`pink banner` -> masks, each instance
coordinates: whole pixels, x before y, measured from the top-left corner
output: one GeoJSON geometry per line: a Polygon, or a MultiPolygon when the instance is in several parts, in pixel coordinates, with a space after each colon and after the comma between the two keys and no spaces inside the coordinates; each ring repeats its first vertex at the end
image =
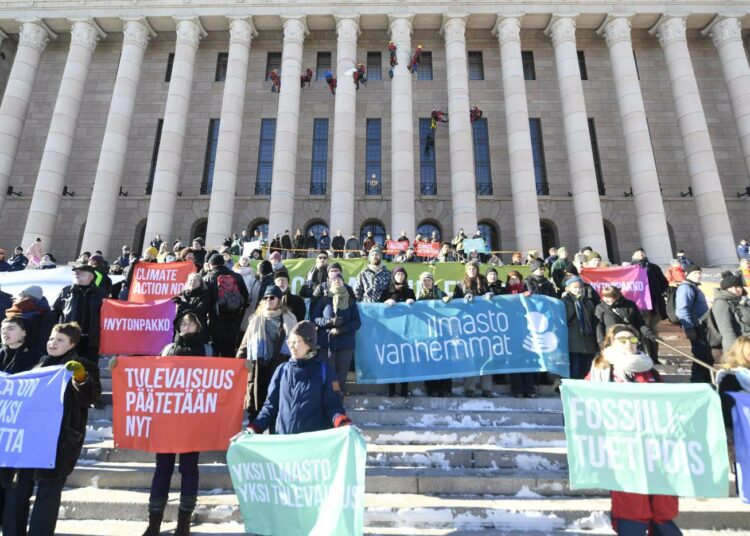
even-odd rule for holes
{"type": "Polygon", "coordinates": [[[423,242],[419,241],[421,242],[416,242],[416,248],[415,255],[419,257],[428,257],[433,258],[438,256],[440,250],[441,244],[439,243],[433,243],[423,242]]]}
{"type": "Polygon", "coordinates": [[[407,250],[409,246],[409,242],[405,241],[398,241],[390,240],[386,242],[386,253],[390,255],[396,255],[402,252],[407,250]]]}
{"type": "Polygon", "coordinates": [[[175,316],[176,304],[170,300],[159,301],[146,304],[137,304],[115,300],[105,299],[101,308],[100,351],[103,354],[132,355],[159,355],[164,347],[173,340],[173,320],[175,316]]]}
{"type": "Polygon", "coordinates": [[[586,268],[581,271],[581,276],[584,281],[589,284],[601,295],[602,289],[608,286],[618,287],[626,298],[632,300],[642,310],[651,310],[652,306],[648,281],[646,270],[639,266],[618,267],[603,268],[586,268]]]}

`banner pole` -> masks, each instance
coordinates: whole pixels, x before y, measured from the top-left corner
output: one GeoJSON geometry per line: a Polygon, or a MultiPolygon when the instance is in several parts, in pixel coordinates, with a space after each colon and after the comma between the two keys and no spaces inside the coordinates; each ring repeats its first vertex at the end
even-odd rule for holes
{"type": "Polygon", "coordinates": [[[654,339],[660,344],[666,347],[682,356],[687,358],[693,362],[709,370],[711,374],[712,384],[716,383],[715,382],[715,376],[718,371],[715,367],[703,362],[681,350],[671,345],[658,337],[654,339]]]}

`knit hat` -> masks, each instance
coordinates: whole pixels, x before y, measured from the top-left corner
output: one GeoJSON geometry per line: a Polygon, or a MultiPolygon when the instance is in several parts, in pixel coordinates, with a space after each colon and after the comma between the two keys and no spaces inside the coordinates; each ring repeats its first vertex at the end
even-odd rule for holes
{"type": "Polygon", "coordinates": [[[274,270],[273,273],[273,279],[275,280],[280,277],[287,278],[285,279],[290,280],[290,277],[288,271],[284,268],[279,268],[281,269],[274,270]]]}
{"type": "Polygon", "coordinates": [[[275,285],[270,285],[266,287],[263,297],[265,299],[266,297],[273,296],[279,299],[283,296],[283,294],[280,288],[275,285]]]}
{"type": "Polygon", "coordinates": [[[406,270],[401,266],[395,266],[392,271],[392,275],[395,276],[395,274],[399,272],[404,272],[402,273],[406,274],[406,270]]]}
{"type": "Polygon", "coordinates": [[[744,287],[743,279],[740,277],[730,273],[726,275],[722,278],[720,282],[720,286],[721,290],[726,290],[733,287],[744,287]]]}
{"type": "Polygon", "coordinates": [[[204,239],[201,237],[197,237],[193,239],[193,243],[197,242],[198,243],[202,246],[204,245],[204,239]]]}
{"type": "Polygon", "coordinates": [[[209,265],[212,266],[223,266],[225,265],[225,261],[222,255],[221,255],[217,253],[213,253],[208,260],[209,265]]]}
{"type": "Polygon", "coordinates": [[[71,269],[74,271],[85,271],[91,273],[92,275],[96,275],[96,271],[95,268],[87,264],[81,264],[76,266],[75,266],[71,269]]]}
{"type": "Polygon", "coordinates": [[[702,271],[700,267],[694,264],[690,264],[685,270],[685,274],[688,275],[693,272],[697,271],[700,272],[702,271]]]}
{"type": "Polygon", "coordinates": [[[425,271],[420,274],[419,279],[421,281],[426,280],[424,279],[429,279],[434,281],[434,277],[432,273],[425,271]]]}
{"type": "Polygon", "coordinates": [[[485,276],[492,272],[493,274],[494,272],[496,276],[497,274],[497,270],[493,267],[490,268],[486,270],[485,276]]]}
{"type": "Polygon", "coordinates": [[[25,295],[39,300],[43,299],[43,291],[41,287],[36,285],[30,285],[21,290],[19,294],[25,295]]]}
{"type": "Polygon", "coordinates": [[[317,349],[317,327],[311,322],[306,320],[297,323],[289,332],[289,336],[296,335],[304,340],[311,349],[317,349]]]}
{"type": "Polygon", "coordinates": [[[544,262],[542,261],[537,259],[530,264],[530,271],[533,272],[541,268],[542,270],[544,267],[544,262]]]}
{"type": "Polygon", "coordinates": [[[155,257],[158,255],[158,252],[157,248],[153,247],[150,247],[146,249],[145,254],[148,255],[155,257]]]}
{"type": "Polygon", "coordinates": [[[380,255],[382,258],[382,253],[380,249],[377,247],[373,247],[370,251],[368,255],[368,260],[372,260],[373,256],[376,254],[380,255]]]}
{"type": "Polygon", "coordinates": [[[331,270],[338,270],[339,272],[343,272],[341,265],[337,261],[333,263],[329,264],[327,268],[327,271],[330,275],[331,270]]]}
{"type": "Polygon", "coordinates": [[[332,272],[334,273],[330,273],[328,278],[330,282],[336,279],[341,279],[342,281],[344,280],[343,276],[341,272],[332,272]]]}
{"type": "Polygon", "coordinates": [[[583,285],[583,280],[579,277],[575,276],[570,278],[565,281],[565,286],[566,288],[572,284],[577,282],[583,285]]]}

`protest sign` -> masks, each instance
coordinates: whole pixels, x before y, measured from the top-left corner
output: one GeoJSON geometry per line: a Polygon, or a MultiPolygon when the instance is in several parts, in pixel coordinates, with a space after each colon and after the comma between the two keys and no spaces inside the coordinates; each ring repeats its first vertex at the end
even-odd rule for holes
{"type": "Polygon", "coordinates": [[[419,257],[426,258],[433,258],[437,257],[440,251],[440,243],[435,243],[421,242],[421,241],[416,243],[416,248],[415,255],[419,257]]]}
{"type": "Polygon", "coordinates": [[[358,304],[363,326],[356,333],[355,359],[357,383],[371,384],[453,378],[502,373],[548,371],[567,377],[569,373],[567,330],[564,305],[558,300],[543,296],[496,296],[490,300],[480,297],[468,303],[461,299],[445,303],[438,301],[420,301],[410,305],[400,304],[390,307],[380,304],[358,304]]]}
{"type": "Polygon", "coordinates": [[[732,409],[733,430],[735,451],[736,457],[737,475],[739,494],[743,502],[750,503],[750,394],[746,392],[726,392],[735,399],[735,405],[732,409]]]}
{"type": "Polygon", "coordinates": [[[291,535],[314,534],[330,536],[350,536],[363,534],[365,483],[366,441],[354,427],[347,426],[329,430],[291,435],[273,435],[243,434],[232,440],[227,453],[227,462],[247,533],[263,535],[291,535]]]}
{"type": "Polygon", "coordinates": [[[624,297],[636,303],[637,307],[642,310],[650,310],[652,306],[647,273],[642,266],[630,266],[624,267],[616,266],[604,268],[584,268],[581,272],[582,279],[593,287],[600,295],[603,288],[607,286],[619,287],[624,297]]]}
{"type": "Polygon", "coordinates": [[[255,241],[247,242],[243,243],[243,247],[242,254],[244,256],[251,257],[254,250],[262,251],[262,243],[259,239],[255,241]]]}
{"type": "Polygon", "coordinates": [[[678,495],[688,497],[726,497],[728,493],[728,459],[726,437],[718,395],[707,384],[672,384],[618,383],[565,380],[561,387],[567,445],[570,489],[604,489],[644,494],[678,495]]]}
{"type": "Polygon", "coordinates": [[[50,469],[55,467],[57,447],[63,413],[63,403],[65,390],[72,375],[64,366],[51,366],[11,375],[0,372],[0,467],[50,469]]]}
{"type": "Polygon", "coordinates": [[[112,372],[113,386],[113,423],[114,443],[116,447],[155,452],[177,453],[226,449],[230,439],[241,429],[247,374],[244,360],[231,358],[185,357],[120,357],[112,372]]]}
{"type": "Polygon", "coordinates": [[[466,254],[470,253],[474,251],[478,253],[483,253],[487,252],[487,248],[485,242],[483,238],[474,238],[470,239],[463,239],[463,250],[466,254]]]}
{"type": "MultiPolygon", "coordinates": [[[[61,267],[50,269],[30,269],[13,272],[0,272],[0,288],[4,292],[8,293],[14,296],[18,295],[21,291],[31,285],[40,286],[49,303],[52,304],[62,289],[66,286],[73,284],[72,266],[61,266],[61,267]]],[[[122,276],[110,275],[113,284],[121,282],[125,277],[122,276]]]]}
{"type": "Polygon", "coordinates": [[[191,262],[153,263],[139,262],[135,267],[131,285],[129,292],[128,301],[132,303],[146,303],[158,300],[171,298],[181,293],[188,276],[196,271],[196,265],[191,262]]]}
{"type": "Polygon", "coordinates": [[[136,304],[109,299],[105,299],[101,308],[100,345],[100,353],[105,354],[130,355],[158,355],[166,345],[172,342],[174,331],[173,325],[176,309],[176,304],[170,300],[165,300],[147,304],[136,304]]]}
{"type": "Polygon", "coordinates": [[[390,240],[386,242],[386,248],[385,252],[389,255],[396,255],[407,250],[409,246],[409,241],[402,241],[390,240]]]}

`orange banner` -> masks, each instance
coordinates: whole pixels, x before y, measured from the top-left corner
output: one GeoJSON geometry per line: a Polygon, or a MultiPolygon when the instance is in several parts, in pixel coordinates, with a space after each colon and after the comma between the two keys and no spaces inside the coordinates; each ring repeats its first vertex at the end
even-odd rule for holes
{"type": "Polygon", "coordinates": [[[432,258],[438,256],[440,251],[441,245],[440,243],[429,243],[420,241],[416,243],[416,249],[415,253],[417,257],[427,257],[432,258]]]}
{"type": "Polygon", "coordinates": [[[244,360],[232,358],[200,357],[120,357],[112,372],[113,386],[113,430],[115,447],[159,453],[177,453],[201,451],[227,450],[230,438],[242,430],[243,404],[247,383],[247,373],[244,360]]]}
{"type": "Polygon", "coordinates": [[[140,262],[136,265],[129,292],[128,301],[132,303],[147,303],[164,299],[169,299],[180,294],[189,275],[197,270],[193,262],[155,263],[140,262]]]}
{"type": "Polygon", "coordinates": [[[407,250],[409,246],[409,241],[398,241],[390,240],[386,242],[386,253],[389,255],[396,255],[402,252],[407,250]]]}

